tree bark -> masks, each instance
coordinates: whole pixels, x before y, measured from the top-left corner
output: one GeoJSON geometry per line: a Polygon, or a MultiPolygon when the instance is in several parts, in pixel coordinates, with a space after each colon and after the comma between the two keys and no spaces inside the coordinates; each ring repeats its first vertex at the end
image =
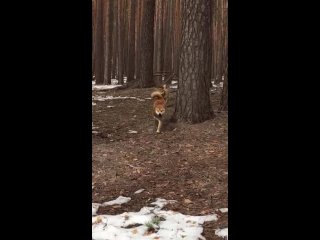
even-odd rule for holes
{"type": "Polygon", "coordinates": [[[220,103],[219,111],[228,111],[228,66],[227,66],[224,72],[224,76],[223,87],[220,103]]]}
{"type": "Polygon", "coordinates": [[[210,27],[211,1],[205,0],[184,0],[182,3],[182,37],[179,72],[180,79],[178,85],[174,118],[183,121],[191,123],[199,123],[212,118],[214,115],[213,111],[211,107],[209,89],[208,78],[210,78],[210,53],[207,49],[211,47],[210,36],[210,27]]]}
{"type": "Polygon", "coordinates": [[[156,0],[155,22],[154,25],[155,25],[154,40],[154,73],[156,73],[154,77],[154,82],[155,80],[156,85],[160,85],[162,81],[162,76],[159,74],[163,71],[162,62],[163,55],[162,42],[163,38],[162,33],[162,21],[163,16],[162,12],[163,0],[156,0]]]}
{"type": "Polygon", "coordinates": [[[113,7],[113,0],[105,0],[103,1],[104,7],[103,7],[105,15],[104,22],[104,47],[104,84],[111,84],[111,74],[112,54],[112,42],[113,22],[113,15],[112,11],[113,7]]]}
{"type": "Polygon", "coordinates": [[[123,39],[124,41],[123,31],[124,25],[122,13],[123,3],[124,0],[117,0],[117,16],[118,22],[117,20],[118,26],[117,30],[118,34],[118,72],[117,76],[118,80],[118,84],[123,84],[123,80],[124,64],[124,58],[123,39]]]}
{"type": "Polygon", "coordinates": [[[135,60],[135,17],[136,1],[134,0],[129,0],[129,25],[128,50],[128,69],[127,82],[131,82],[134,81],[135,60]]]}
{"type": "Polygon", "coordinates": [[[155,0],[144,0],[143,2],[142,11],[141,34],[140,57],[141,55],[141,78],[140,76],[139,86],[143,88],[150,87],[154,86],[153,75],[153,66],[154,34],[154,20],[155,4],[155,0]]]}
{"type": "Polygon", "coordinates": [[[104,82],[104,56],[103,27],[103,5],[102,0],[97,0],[96,5],[96,17],[95,24],[96,22],[95,33],[95,57],[94,55],[95,61],[95,74],[96,84],[101,86],[104,82]]]}
{"type": "Polygon", "coordinates": [[[140,81],[141,71],[141,58],[140,53],[141,31],[141,15],[142,10],[143,0],[137,0],[136,9],[136,14],[135,37],[135,79],[138,81],[140,81]]]}

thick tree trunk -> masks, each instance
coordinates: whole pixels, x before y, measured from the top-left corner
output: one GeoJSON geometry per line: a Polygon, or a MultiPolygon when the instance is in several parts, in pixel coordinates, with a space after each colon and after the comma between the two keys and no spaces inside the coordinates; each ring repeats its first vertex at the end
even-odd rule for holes
{"type": "Polygon", "coordinates": [[[104,7],[103,7],[105,15],[104,22],[104,45],[105,43],[104,52],[104,84],[111,84],[111,73],[112,53],[112,42],[113,22],[113,10],[112,12],[113,6],[113,1],[111,0],[106,0],[108,1],[104,1],[104,7]]]}
{"type": "Polygon", "coordinates": [[[112,79],[116,79],[117,78],[116,74],[117,76],[117,49],[118,51],[117,37],[118,33],[117,35],[117,6],[116,2],[114,2],[113,7],[113,25],[112,42],[113,47],[112,56],[112,68],[111,77],[112,79]]]}
{"type": "Polygon", "coordinates": [[[174,77],[173,80],[178,80],[179,74],[179,60],[181,44],[181,14],[180,16],[181,10],[181,4],[180,0],[174,0],[174,8],[173,15],[174,13],[173,19],[174,23],[173,24],[173,66],[174,77]]]}
{"type": "Polygon", "coordinates": [[[129,25],[128,50],[128,69],[127,82],[131,82],[134,81],[135,60],[135,17],[136,1],[134,0],[129,0],[129,25]]]}
{"type": "Polygon", "coordinates": [[[95,39],[96,28],[95,30],[96,24],[96,0],[92,0],[92,78],[95,74],[94,75],[95,67],[95,49],[96,43],[95,45],[96,37],[95,39]]]}
{"type": "Polygon", "coordinates": [[[141,76],[139,86],[144,88],[146,87],[150,87],[154,86],[153,75],[153,65],[154,35],[153,37],[154,31],[154,20],[155,4],[155,0],[144,0],[143,3],[142,11],[141,34],[141,44],[140,48],[141,64],[141,76]]]}
{"type": "Polygon", "coordinates": [[[123,1],[124,0],[117,0],[117,16],[118,22],[117,20],[118,26],[117,30],[118,32],[118,75],[117,73],[118,82],[119,84],[123,84],[123,80],[124,64],[124,56],[123,52],[124,52],[123,46],[123,42],[124,38],[123,33],[124,24],[122,15],[123,1]]]}
{"type": "Polygon", "coordinates": [[[136,14],[135,37],[135,79],[138,81],[140,81],[141,71],[141,58],[140,53],[141,31],[141,20],[143,0],[137,0],[136,9],[136,14]]]}
{"type": "Polygon", "coordinates": [[[155,80],[156,85],[161,85],[162,81],[162,77],[160,73],[163,71],[163,66],[161,65],[163,56],[162,42],[163,38],[162,33],[162,27],[163,17],[162,13],[163,5],[163,0],[156,0],[155,22],[154,25],[155,25],[154,40],[154,73],[156,73],[154,77],[154,82],[155,80]]]}
{"type": "Polygon", "coordinates": [[[209,59],[211,56],[208,50],[211,46],[210,37],[210,27],[211,1],[205,0],[184,0],[182,3],[182,44],[181,48],[179,74],[180,80],[178,84],[178,87],[174,117],[176,119],[192,123],[198,123],[210,119],[214,116],[210,101],[208,78],[210,77],[210,63],[209,59]]]}
{"type": "Polygon", "coordinates": [[[225,70],[224,74],[223,89],[221,97],[219,111],[228,111],[228,65],[225,70]]]}
{"type": "Polygon", "coordinates": [[[104,84],[104,52],[103,25],[103,5],[102,0],[97,0],[96,5],[96,17],[95,24],[96,22],[95,33],[95,72],[96,85],[100,85],[104,84]]]}
{"type": "Polygon", "coordinates": [[[170,73],[173,71],[172,64],[172,31],[171,33],[172,27],[172,1],[165,0],[165,10],[164,17],[165,15],[164,21],[165,19],[164,26],[164,63],[163,68],[165,73],[166,72],[170,73]]]}

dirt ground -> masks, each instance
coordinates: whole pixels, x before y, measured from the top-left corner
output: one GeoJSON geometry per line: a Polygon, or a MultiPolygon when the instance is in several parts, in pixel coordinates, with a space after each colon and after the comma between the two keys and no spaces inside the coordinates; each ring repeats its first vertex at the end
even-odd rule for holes
{"type": "MultiPolygon", "coordinates": [[[[93,97],[118,96],[125,96],[136,97],[140,99],[119,99],[100,101],[93,100],[93,126],[92,140],[93,144],[92,177],[93,187],[92,202],[101,203],[115,199],[121,195],[133,198],[127,204],[99,208],[98,214],[117,214],[127,211],[136,211],[152,202],[157,198],[164,198],[168,200],[178,200],[175,204],[167,205],[165,209],[175,210],[184,214],[197,215],[205,215],[213,213],[218,214],[218,221],[205,223],[203,235],[207,240],[223,239],[215,235],[215,229],[228,227],[228,213],[222,213],[217,209],[229,207],[227,201],[228,193],[228,119],[227,112],[216,113],[219,103],[221,88],[217,88],[211,95],[212,105],[216,115],[214,119],[195,125],[178,123],[172,124],[161,134],[156,134],[154,122],[152,115],[152,102],[149,95],[153,89],[138,89],[93,91],[93,97]],[[134,192],[142,188],[146,190],[141,193],[135,195],[134,192]],[[130,133],[130,131],[137,131],[137,133],[130,133]]],[[[174,109],[175,89],[171,89],[168,111],[166,116],[170,116],[174,109]]]]}

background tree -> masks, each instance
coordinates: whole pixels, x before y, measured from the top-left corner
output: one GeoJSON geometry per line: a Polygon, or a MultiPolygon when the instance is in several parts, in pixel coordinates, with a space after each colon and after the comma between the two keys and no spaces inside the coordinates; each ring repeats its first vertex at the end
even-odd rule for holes
{"type": "Polygon", "coordinates": [[[228,111],[228,65],[227,65],[225,70],[224,73],[223,88],[221,96],[219,111],[228,111]]]}
{"type": "Polygon", "coordinates": [[[136,1],[130,0],[129,0],[128,13],[129,18],[128,29],[128,55],[127,60],[128,58],[128,64],[127,62],[128,67],[127,82],[131,82],[134,81],[135,60],[135,17],[136,1]]]}
{"type": "Polygon", "coordinates": [[[141,46],[140,44],[141,68],[141,74],[139,84],[140,87],[150,87],[154,86],[153,75],[153,60],[154,28],[154,22],[155,4],[155,0],[144,0],[141,9],[142,13],[141,30],[140,38],[141,46]]]}
{"type": "Polygon", "coordinates": [[[111,0],[103,0],[104,17],[104,46],[104,84],[111,84],[111,74],[112,54],[112,42],[113,22],[113,1],[111,0]]]}
{"type": "Polygon", "coordinates": [[[118,22],[117,28],[117,32],[118,36],[117,40],[118,54],[118,59],[117,74],[118,82],[119,84],[123,84],[124,70],[124,20],[123,16],[124,0],[117,0],[117,24],[118,22]]]}
{"type": "Polygon", "coordinates": [[[95,29],[94,39],[95,43],[95,52],[94,50],[95,57],[94,55],[95,61],[95,68],[94,72],[95,74],[96,84],[103,84],[104,82],[104,51],[103,26],[103,0],[96,0],[96,8],[95,29]]]}
{"type": "Polygon", "coordinates": [[[179,75],[180,79],[179,79],[174,118],[191,123],[200,123],[213,117],[213,111],[211,107],[209,89],[208,78],[210,78],[211,66],[209,66],[211,56],[208,50],[212,45],[210,41],[210,25],[211,1],[205,0],[184,0],[182,3],[182,37],[180,57],[179,75]]]}

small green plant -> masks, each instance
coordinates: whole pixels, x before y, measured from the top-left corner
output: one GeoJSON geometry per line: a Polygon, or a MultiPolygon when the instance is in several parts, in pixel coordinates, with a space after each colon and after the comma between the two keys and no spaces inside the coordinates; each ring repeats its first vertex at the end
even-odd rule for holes
{"type": "Polygon", "coordinates": [[[154,217],[153,218],[151,222],[156,225],[159,226],[161,220],[160,217],[156,216],[154,217]]]}
{"type": "Polygon", "coordinates": [[[149,222],[145,223],[145,225],[148,229],[147,230],[148,232],[152,232],[156,231],[156,228],[159,228],[159,223],[160,225],[161,218],[157,216],[154,216],[149,222]]]}
{"type": "Polygon", "coordinates": [[[148,229],[148,231],[151,231],[155,229],[153,223],[152,222],[148,222],[146,223],[145,224],[145,225],[148,229]]]}

